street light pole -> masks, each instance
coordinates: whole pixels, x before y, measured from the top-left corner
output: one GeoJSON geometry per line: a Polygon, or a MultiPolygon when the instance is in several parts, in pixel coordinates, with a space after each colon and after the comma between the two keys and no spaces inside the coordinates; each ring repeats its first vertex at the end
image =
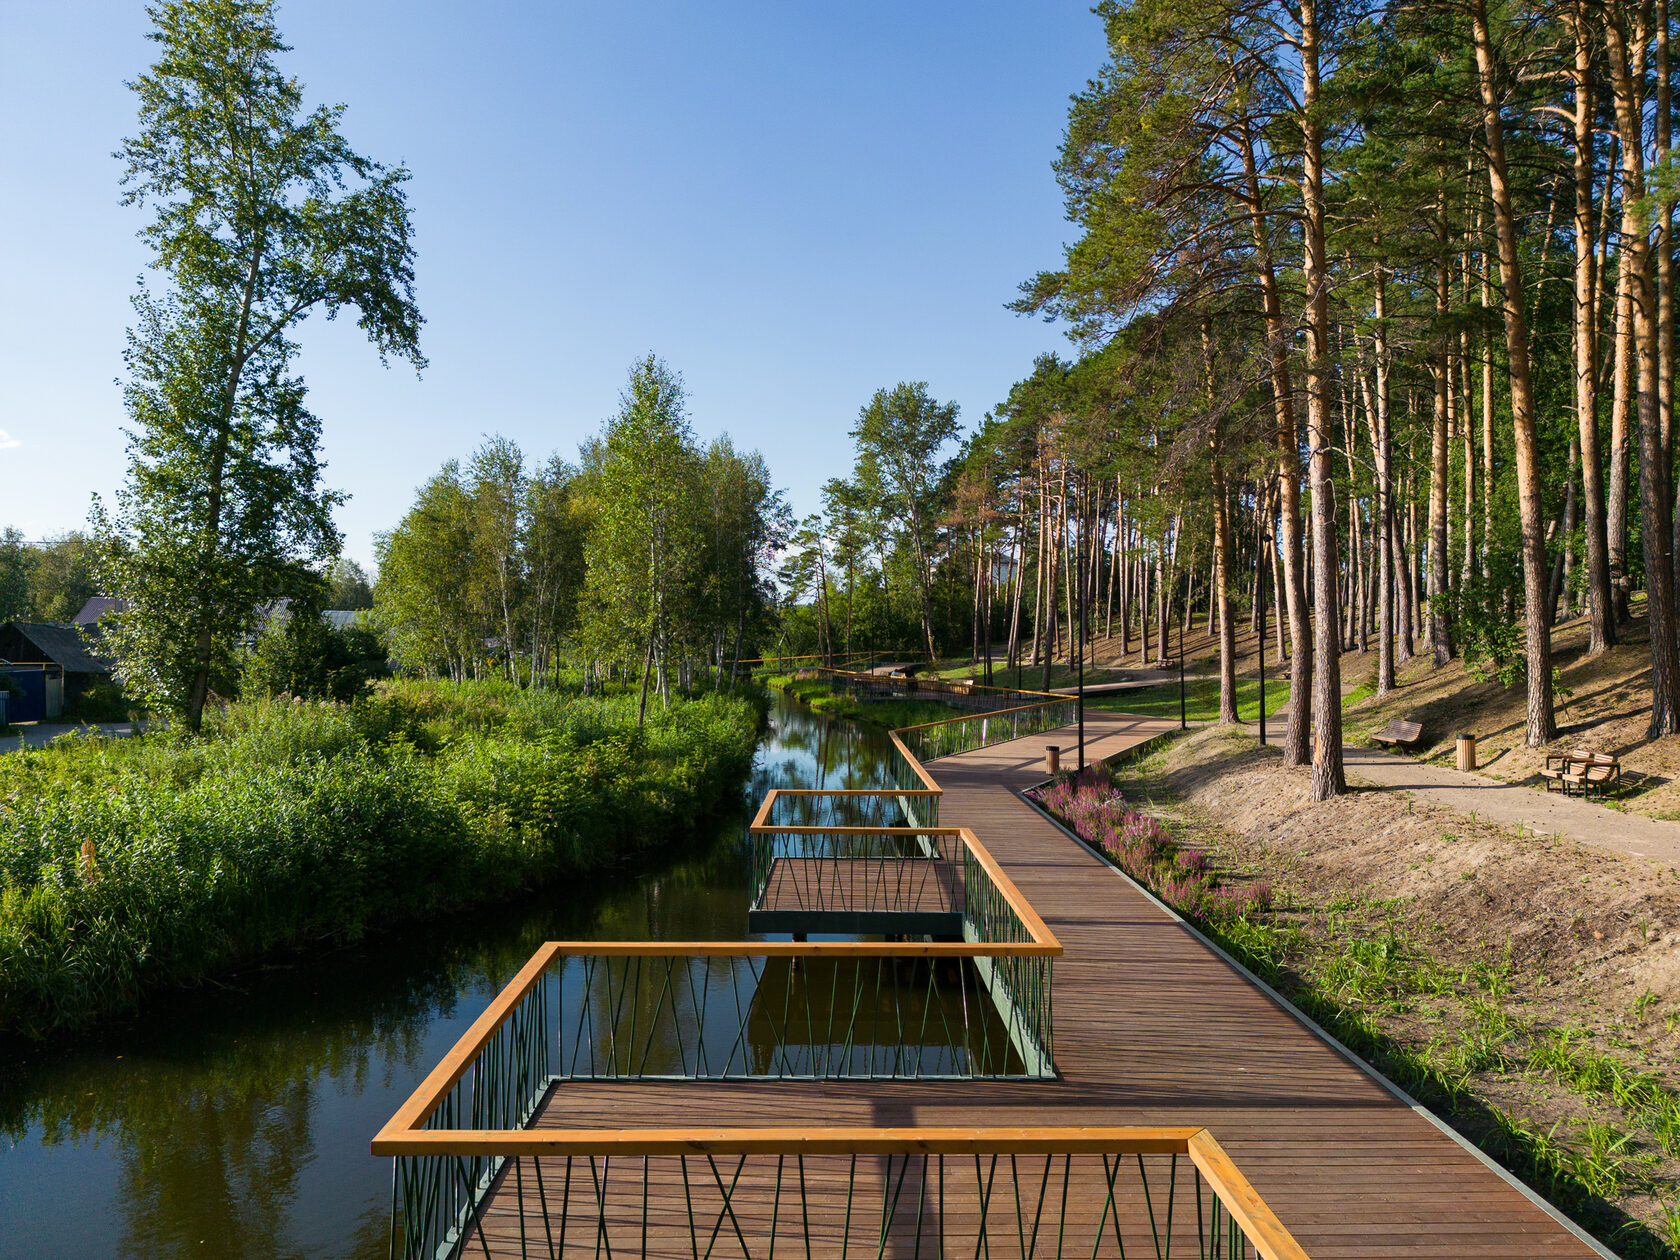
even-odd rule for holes
{"type": "Polygon", "coordinates": [[[1074,578],[1079,587],[1078,611],[1079,615],[1074,644],[1077,655],[1077,687],[1078,763],[1081,774],[1085,768],[1084,697],[1084,666],[1086,606],[1083,566],[1083,520],[1076,523],[1076,571],[1074,578]]]}
{"type": "Polygon", "coordinates": [[[1184,637],[1185,627],[1184,622],[1181,618],[1180,624],[1178,661],[1179,667],[1179,680],[1181,719],[1181,730],[1187,729],[1184,647],[1184,637]]]}
{"type": "Polygon", "coordinates": [[[1264,539],[1260,543],[1261,555],[1257,585],[1257,599],[1259,603],[1259,628],[1258,643],[1259,665],[1259,739],[1263,747],[1267,742],[1266,722],[1267,718],[1265,663],[1267,609],[1265,595],[1265,572],[1264,539]]]}

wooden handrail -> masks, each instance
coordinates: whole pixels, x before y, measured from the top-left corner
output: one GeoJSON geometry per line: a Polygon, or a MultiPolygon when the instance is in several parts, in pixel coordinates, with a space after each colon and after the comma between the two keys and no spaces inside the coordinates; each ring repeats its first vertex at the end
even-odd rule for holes
{"type": "Polygon", "coordinates": [[[1308,1256],[1208,1129],[1190,1126],[1120,1127],[731,1128],[527,1130],[414,1130],[397,1133],[394,1120],[373,1141],[374,1156],[545,1156],[832,1155],[1187,1155],[1264,1260],[1309,1260],[1308,1256]]]}
{"type": "Polygon", "coordinates": [[[490,1005],[470,1027],[381,1130],[381,1138],[390,1133],[416,1131],[432,1113],[444,1096],[461,1078],[513,1009],[540,980],[552,962],[558,947],[551,943],[540,947],[490,1005]]]}
{"type": "MultiPolygon", "coordinates": [[[[505,1021],[557,958],[580,956],[615,957],[751,957],[808,959],[1061,957],[1065,949],[971,829],[901,829],[899,833],[957,835],[986,872],[1030,936],[1029,942],[966,942],[576,941],[547,941],[465,1033],[381,1132],[379,1141],[393,1134],[417,1132],[505,1021]]],[[[872,834],[883,829],[864,829],[872,834]]]]}
{"type": "MultiPolygon", "coordinates": [[[[965,827],[889,828],[759,824],[756,819],[748,830],[761,834],[842,834],[902,836],[958,836],[973,855],[1022,922],[1023,926],[1035,942],[1051,947],[1051,956],[1060,956],[1062,949],[1059,940],[971,829],[965,827]]],[[[880,947],[870,942],[841,942],[834,945],[880,947]]],[[[999,949],[1000,943],[988,943],[980,948],[983,954],[999,949]]],[[[812,794],[831,795],[850,795],[846,792],[812,794]]]]}
{"type": "MultiPolygon", "coordinates": [[[[374,1142],[374,1155],[635,1155],[639,1156],[813,1154],[1111,1154],[1136,1155],[1191,1154],[1197,1136],[1206,1132],[1192,1126],[1168,1127],[964,1128],[750,1128],[550,1130],[420,1130],[400,1135],[383,1133],[374,1142]]],[[[1235,1183],[1254,1193],[1237,1173],[1235,1183]]]]}
{"type": "Polygon", "coordinates": [[[736,942],[712,941],[584,941],[547,943],[557,957],[741,957],[810,958],[951,957],[1057,957],[1063,952],[1059,940],[1053,937],[1047,941],[1009,942],[752,941],[736,942]]]}
{"type": "Polygon", "coordinates": [[[1058,695],[1053,699],[1002,709],[961,715],[956,717],[894,729],[891,734],[896,735],[902,732],[920,731],[934,727],[960,722],[972,721],[1009,714],[1022,713],[1049,706],[1056,703],[1073,702],[1078,698],[1070,695],[1058,695]]]}
{"type": "MultiPolygon", "coordinates": [[[[942,796],[942,790],[927,791],[908,789],[791,789],[774,788],[769,790],[749,826],[749,831],[788,830],[796,828],[777,826],[768,820],[778,797],[829,797],[834,796],[884,798],[942,796]]],[[[941,830],[936,827],[907,829],[865,828],[872,831],[912,830],[925,833],[936,833],[941,830]]],[[[819,830],[844,831],[843,827],[826,827],[819,830]]]]}
{"type": "MultiPolygon", "coordinates": [[[[910,751],[900,736],[900,731],[895,729],[889,732],[889,736],[896,749],[906,760],[914,773],[924,785],[925,791],[936,796],[943,796],[943,790],[931,777],[918,759],[910,751]]],[[[922,729],[919,727],[901,728],[907,730],[922,729]]],[[[927,725],[939,725],[939,723],[927,725]]]]}
{"type": "MultiPolygon", "coordinates": [[[[1074,698],[1066,693],[1040,691],[1031,689],[1014,688],[978,683],[961,684],[945,679],[932,677],[916,679],[918,687],[929,686],[959,689],[968,695],[977,691],[992,692],[1000,694],[1042,696],[1064,699],[1074,698]]],[[[822,665],[822,671],[852,678],[873,679],[889,677],[822,665]]]]}
{"type": "Polygon", "coordinates": [[[1063,949],[1058,939],[980,841],[973,831],[965,827],[959,830],[965,844],[1002,894],[1021,921],[1023,926],[1034,940],[1051,948],[1052,956],[1061,956],[1063,949]]]}
{"type": "Polygon", "coordinates": [[[1265,1260],[1308,1260],[1307,1255],[1209,1131],[1204,1128],[1194,1134],[1188,1141],[1188,1155],[1242,1228],[1245,1235],[1265,1260]]]}

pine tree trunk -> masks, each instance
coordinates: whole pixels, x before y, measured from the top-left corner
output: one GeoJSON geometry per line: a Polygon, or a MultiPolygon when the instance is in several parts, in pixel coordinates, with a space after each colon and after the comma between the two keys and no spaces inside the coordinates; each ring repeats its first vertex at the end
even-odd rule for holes
{"type": "Polygon", "coordinates": [[[1584,595],[1589,624],[1587,655],[1597,655],[1614,644],[1616,633],[1612,596],[1603,464],[1597,424],[1598,372],[1598,278],[1593,236],[1594,122],[1593,41],[1588,0],[1576,0],[1571,18],[1576,45],[1574,64],[1574,167],[1575,189],[1574,216],[1575,252],[1573,329],[1574,395],[1581,462],[1585,555],[1584,595]]]}
{"type": "Polygon", "coordinates": [[[1151,566],[1147,546],[1141,549],[1139,569],[1140,644],[1139,653],[1139,665],[1147,668],[1150,637],[1150,574],[1151,566]]]}
{"type": "Polygon", "coordinates": [[[1281,535],[1278,541],[1284,576],[1281,599],[1288,619],[1291,650],[1291,701],[1283,743],[1284,765],[1306,765],[1311,755],[1309,744],[1314,651],[1307,601],[1300,492],[1301,468],[1290,358],[1293,326],[1285,326],[1267,225],[1260,211],[1263,202],[1255,158],[1251,122],[1246,112],[1239,121],[1245,181],[1252,210],[1250,222],[1257,257],[1275,420],[1275,448],[1279,478],[1281,535]]]}
{"type": "Polygon", "coordinates": [[[1487,146],[1489,184],[1498,250],[1515,445],[1515,468],[1518,481],[1527,640],[1527,700],[1526,743],[1538,748],[1555,737],[1549,620],[1546,615],[1547,575],[1541,479],[1523,288],[1511,194],[1507,182],[1503,127],[1485,0],[1474,0],[1472,19],[1487,146]]]}
{"type": "Polygon", "coordinates": [[[1322,801],[1346,792],[1342,753],[1340,661],[1336,643],[1337,556],[1332,478],[1332,435],[1326,397],[1330,332],[1327,285],[1329,280],[1324,228],[1322,126],[1319,116],[1319,41],[1316,0],[1300,0],[1301,125],[1303,134],[1301,183],[1304,251],[1302,279],[1306,289],[1308,466],[1312,508],[1314,585],[1316,589],[1315,672],[1313,683],[1313,745],[1312,796],[1322,801]]]}
{"type": "MultiPolygon", "coordinates": [[[[1433,368],[1435,385],[1431,453],[1431,476],[1429,506],[1430,542],[1428,581],[1431,649],[1436,666],[1445,665],[1454,655],[1447,604],[1447,575],[1449,570],[1447,509],[1449,481],[1449,410],[1452,394],[1450,361],[1444,336],[1433,368]]],[[[1440,250],[1437,278],[1436,311],[1443,324],[1449,308],[1449,275],[1446,258],[1446,209],[1443,203],[1437,223],[1437,237],[1440,250]]]]}
{"type": "Polygon", "coordinates": [[[1644,218],[1643,51],[1646,33],[1642,20],[1626,17],[1627,5],[1612,4],[1605,26],[1622,156],[1623,210],[1621,269],[1628,283],[1632,338],[1628,344],[1635,373],[1640,444],[1640,507],[1652,670],[1649,738],[1680,732],[1680,648],[1675,639],[1674,560],[1672,553],[1673,499],[1669,484],[1669,455],[1662,424],[1657,293],[1653,275],[1653,258],[1644,218]]]}
{"type": "Polygon", "coordinates": [[[1572,535],[1576,525],[1577,501],[1577,488],[1579,477],[1580,444],[1578,438],[1572,438],[1569,450],[1565,508],[1561,523],[1562,538],[1553,565],[1547,612],[1548,621],[1553,625],[1557,624],[1560,598],[1566,589],[1572,567],[1572,535]]]}
{"type": "Polygon", "coordinates": [[[1624,256],[1618,271],[1614,308],[1613,373],[1609,458],[1609,482],[1607,508],[1608,553],[1612,616],[1619,626],[1628,619],[1628,510],[1630,466],[1630,435],[1629,416],[1635,385],[1635,361],[1630,282],[1624,256]]]}

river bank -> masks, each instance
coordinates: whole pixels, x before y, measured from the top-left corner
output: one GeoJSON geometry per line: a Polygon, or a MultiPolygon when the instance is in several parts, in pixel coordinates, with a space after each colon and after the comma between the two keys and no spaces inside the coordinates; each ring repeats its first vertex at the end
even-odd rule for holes
{"type": "Polygon", "coordinates": [[[759,694],[707,695],[651,708],[645,728],[637,730],[635,697],[602,697],[485,683],[459,684],[392,683],[353,705],[256,702],[227,705],[196,740],[162,731],[127,740],[72,740],[9,755],[0,803],[0,1033],[38,1037],[134,1007],[145,994],[199,983],[297,950],[353,941],[370,930],[512,898],[559,878],[584,874],[632,860],[737,798],[758,738],[766,698],[759,694]]]}
{"type": "Polygon", "coordinates": [[[776,695],[744,789],[730,794],[740,809],[701,823],[638,858],[503,904],[453,914],[242,971],[212,986],[149,998],[144,1016],[104,1020],[85,1034],[0,1048],[0,1218],[8,1223],[1,1254],[175,1257],[324,1257],[381,1260],[388,1254],[392,1167],[368,1154],[368,1141],[543,940],[749,940],[746,930],[750,861],[743,827],[768,789],[879,786],[892,749],[882,735],[831,721],[776,695]]]}
{"type": "Polygon", "coordinates": [[[796,675],[774,675],[765,679],[765,684],[781,691],[813,709],[830,717],[887,730],[896,729],[941,721],[960,715],[962,711],[940,701],[906,698],[862,699],[834,690],[830,682],[820,678],[801,678],[796,675]]]}

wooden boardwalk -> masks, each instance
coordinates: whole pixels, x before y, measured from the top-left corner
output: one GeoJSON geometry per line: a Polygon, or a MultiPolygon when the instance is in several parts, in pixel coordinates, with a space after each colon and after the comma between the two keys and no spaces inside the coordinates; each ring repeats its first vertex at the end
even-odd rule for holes
{"type": "MultiPolygon", "coordinates": [[[[1043,745],[1074,743],[1066,728],[934,762],[929,769],[944,790],[939,822],[972,828],[1066,947],[1054,973],[1056,1081],[831,1081],[561,1083],[534,1123],[538,1127],[611,1129],[684,1125],[726,1128],[757,1126],[1207,1126],[1313,1260],[1373,1257],[1583,1257],[1602,1254],[1331,1046],[1095,855],[1074,842],[1016,795],[1042,777],[1043,745]]],[[[1152,738],[1175,724],[1094,711],[1086,717],[1089,755],[1107,756],[1152,738]]],[[[520,1254],[510,1226],[521,1205],[511,1185],[502,1184],[486,1200],[484,1238],[471,1241],[471,1254],[520,1254]]],[[[682,1190],[673,1185],[654,1211],[677,1214],[682,1190]]],[[[892,1254],[932,1254],[895,1232],[892,1254]]],[[[763,1184],[740,1198],[743,1215],[763,1184]]]]}
{"type": "Polygon", "coordinates": [[[947,856],[927,858],[778,858],[773,860],[760,901],[749,910],[748,930],[755,933],[810,933],[960,935],[962,930],[962,868],[947,856]]]}

